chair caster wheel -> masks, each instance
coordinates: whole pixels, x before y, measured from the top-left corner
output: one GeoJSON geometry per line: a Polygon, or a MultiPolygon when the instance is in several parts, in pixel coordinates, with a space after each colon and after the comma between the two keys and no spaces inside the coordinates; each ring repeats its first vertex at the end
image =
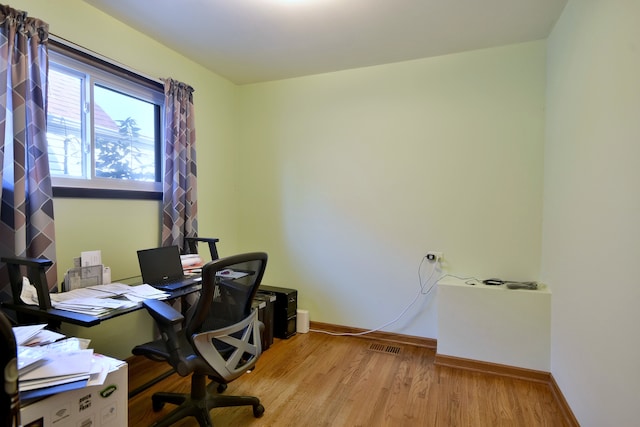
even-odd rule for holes
{"type": "Polygon", "coordinates": [[[217,392],[220,393],[224,393],[222,392],[226,391],[228,385],[226,384],[219,384],[217,388],[217,392]]]}
{"type": "Polygon", "coordinates": [[[265,409],[263,405],[262,404],[258,404],[258,405],[253,406],[253,414],[255,418],[259,418],[263,416],[265,409]]]}
{"type": "Polygon", "coordinates": [[[164,405],[165,407],[165,402],[158,401],[152,400],[152,408],[154,412],[158,412],[163,409],[164,405]]]}

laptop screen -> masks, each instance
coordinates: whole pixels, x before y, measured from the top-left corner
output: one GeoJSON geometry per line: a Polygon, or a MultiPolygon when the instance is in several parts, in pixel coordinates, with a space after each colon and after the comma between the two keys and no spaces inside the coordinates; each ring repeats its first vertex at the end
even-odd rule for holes
{"type": "Polygon", "coordinates": [[[142,278],[145,283],[152,285],[161,284],[182,279],[184,275],[178,246],[168,246],[137,251],[142,278]]]}

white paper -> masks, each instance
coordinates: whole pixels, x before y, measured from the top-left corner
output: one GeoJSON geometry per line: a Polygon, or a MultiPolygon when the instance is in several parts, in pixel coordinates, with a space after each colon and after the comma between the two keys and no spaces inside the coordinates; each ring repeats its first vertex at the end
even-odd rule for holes
{"type": "Polygon", "coordinates": [[[46,329],[42,329],[36,334],[34,336],[23,343],[25,345],[32,346],[49,344],[64,338],[65,335],[52,331],[46,329]]]}
{"type": "Polygon", "coordinates": [[[111,271],[110,267],[106,266],[103,267],[103,272],[102,283],[105,284],[110,284],[111,282],[111,271]]]}
{"type": "Polygon", "coordinates": [[[26,304],[31,305],[38,305],[39,303],[37,292],[36,288],[34,287],[26,277],[23,277],[23,281],[22,290],[20,296],[21,301],[26,304]]]}
{"type": "Polygon", "coordinates": [[[110,283],[108,284],[99,285],[86,288],[92,290],[112,295],[123,295],[127,293],[131,292],[133,287],[129,285],[121,283],[110,283]]]}
{"type": "Polygon", "coordinates": [[[45,363],[46,361],[45,357],[47,352],[44,348],[38,347],[34,347],[18,346],[17,351],[17,360],[19,375],[23,375],[32,370],[45,363]]]}
{"type": "Polygon", "coordinates": [[[33,380],[68,376],[73,375],[89,374],[91,367],[91,362],[93,353],[93,349],[87,349],[73,352],[59,353],[57,354],[49,352],[46,356],[47,362],[35,369],[27,373],[19,378],[20,381],[26,381],[33,380]]]}
{"type": "Polygon", "coordinates": [[[58,293],[54,293],[50,294],[51,301],[60,302],[81,298],[107,298],[112,295],[106,294],[97,290],[93,287],[88,287],[86,288],[81,288],[75,289],[71,291],[58,293]]]}
{"type": "Polygon", "coordinates": [[[145,299],[163,299],[168,298],[170,294],[159,290],[147,284],[142,284],[137,286],[133,286],[130,292],[125,295],[128,299],[134,301],[136,300],[141,301],[145,299]]]}
{"type": "Polygon", "coordinates": [[[17,345],[23,345],[36,335],[43,329],[46,327],[46,324],[37,324],[39,325],[19,326],[13,327],[12,330],[15,336],[17,345]]]}
{"type": "Polygon", "coordinates": [[[81,266],[84,267],[90,266],[94,266],[102,264],[101,257],[101,250],[95,250],[93,251],[85,251],[81,252],[81,266]]]}
{"type": "Polygon", "coordinates": [[[239,271],[237,271],[230,269],[225,269],[216,273],[216,276],[226,278],[236,279],[244,277],[248,275],[248,273],[239,271]]]}

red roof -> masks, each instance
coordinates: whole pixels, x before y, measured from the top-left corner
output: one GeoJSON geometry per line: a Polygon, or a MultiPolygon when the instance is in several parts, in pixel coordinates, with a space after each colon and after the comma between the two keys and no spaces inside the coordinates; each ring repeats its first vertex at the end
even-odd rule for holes
{"type": "MultiPolygon", "coordinates": [[[[50,70],[50,74],[48,92],[48,115],[63,118],[67,120],[75,122],[76,126],[81,122],[81,82],[78,78],[61,73],[54,70],[50,70]]],[[[95,126],[116,131],[120,128],[117,123],[98,105],[94,105],[94,116],[95,126]]]]}

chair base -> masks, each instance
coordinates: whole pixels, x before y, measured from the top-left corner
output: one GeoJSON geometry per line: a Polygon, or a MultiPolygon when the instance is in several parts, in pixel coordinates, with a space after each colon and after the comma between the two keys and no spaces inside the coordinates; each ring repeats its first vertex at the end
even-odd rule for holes
{"type": "Polygon", "coordinates": [[[249,396],[230,396],[213,393],[209,390],[218,385],[213,381],[204,393],[198,393],[184,394],[178,393],[158,392],[152,395],[152,402],[154,412],[160,411],[167,402],[179,406],[166,416],[152,425],[154,427],[164,427],[169,426],[186,417],[192,416],[196,419],[201,427],[212,427],[213,423],[210,416],[210,411],[217,407],[246,406],[252,406],[254,417],[258,418],[262,416],[264,412],[264,408],[257,397],[249,396]]]}

